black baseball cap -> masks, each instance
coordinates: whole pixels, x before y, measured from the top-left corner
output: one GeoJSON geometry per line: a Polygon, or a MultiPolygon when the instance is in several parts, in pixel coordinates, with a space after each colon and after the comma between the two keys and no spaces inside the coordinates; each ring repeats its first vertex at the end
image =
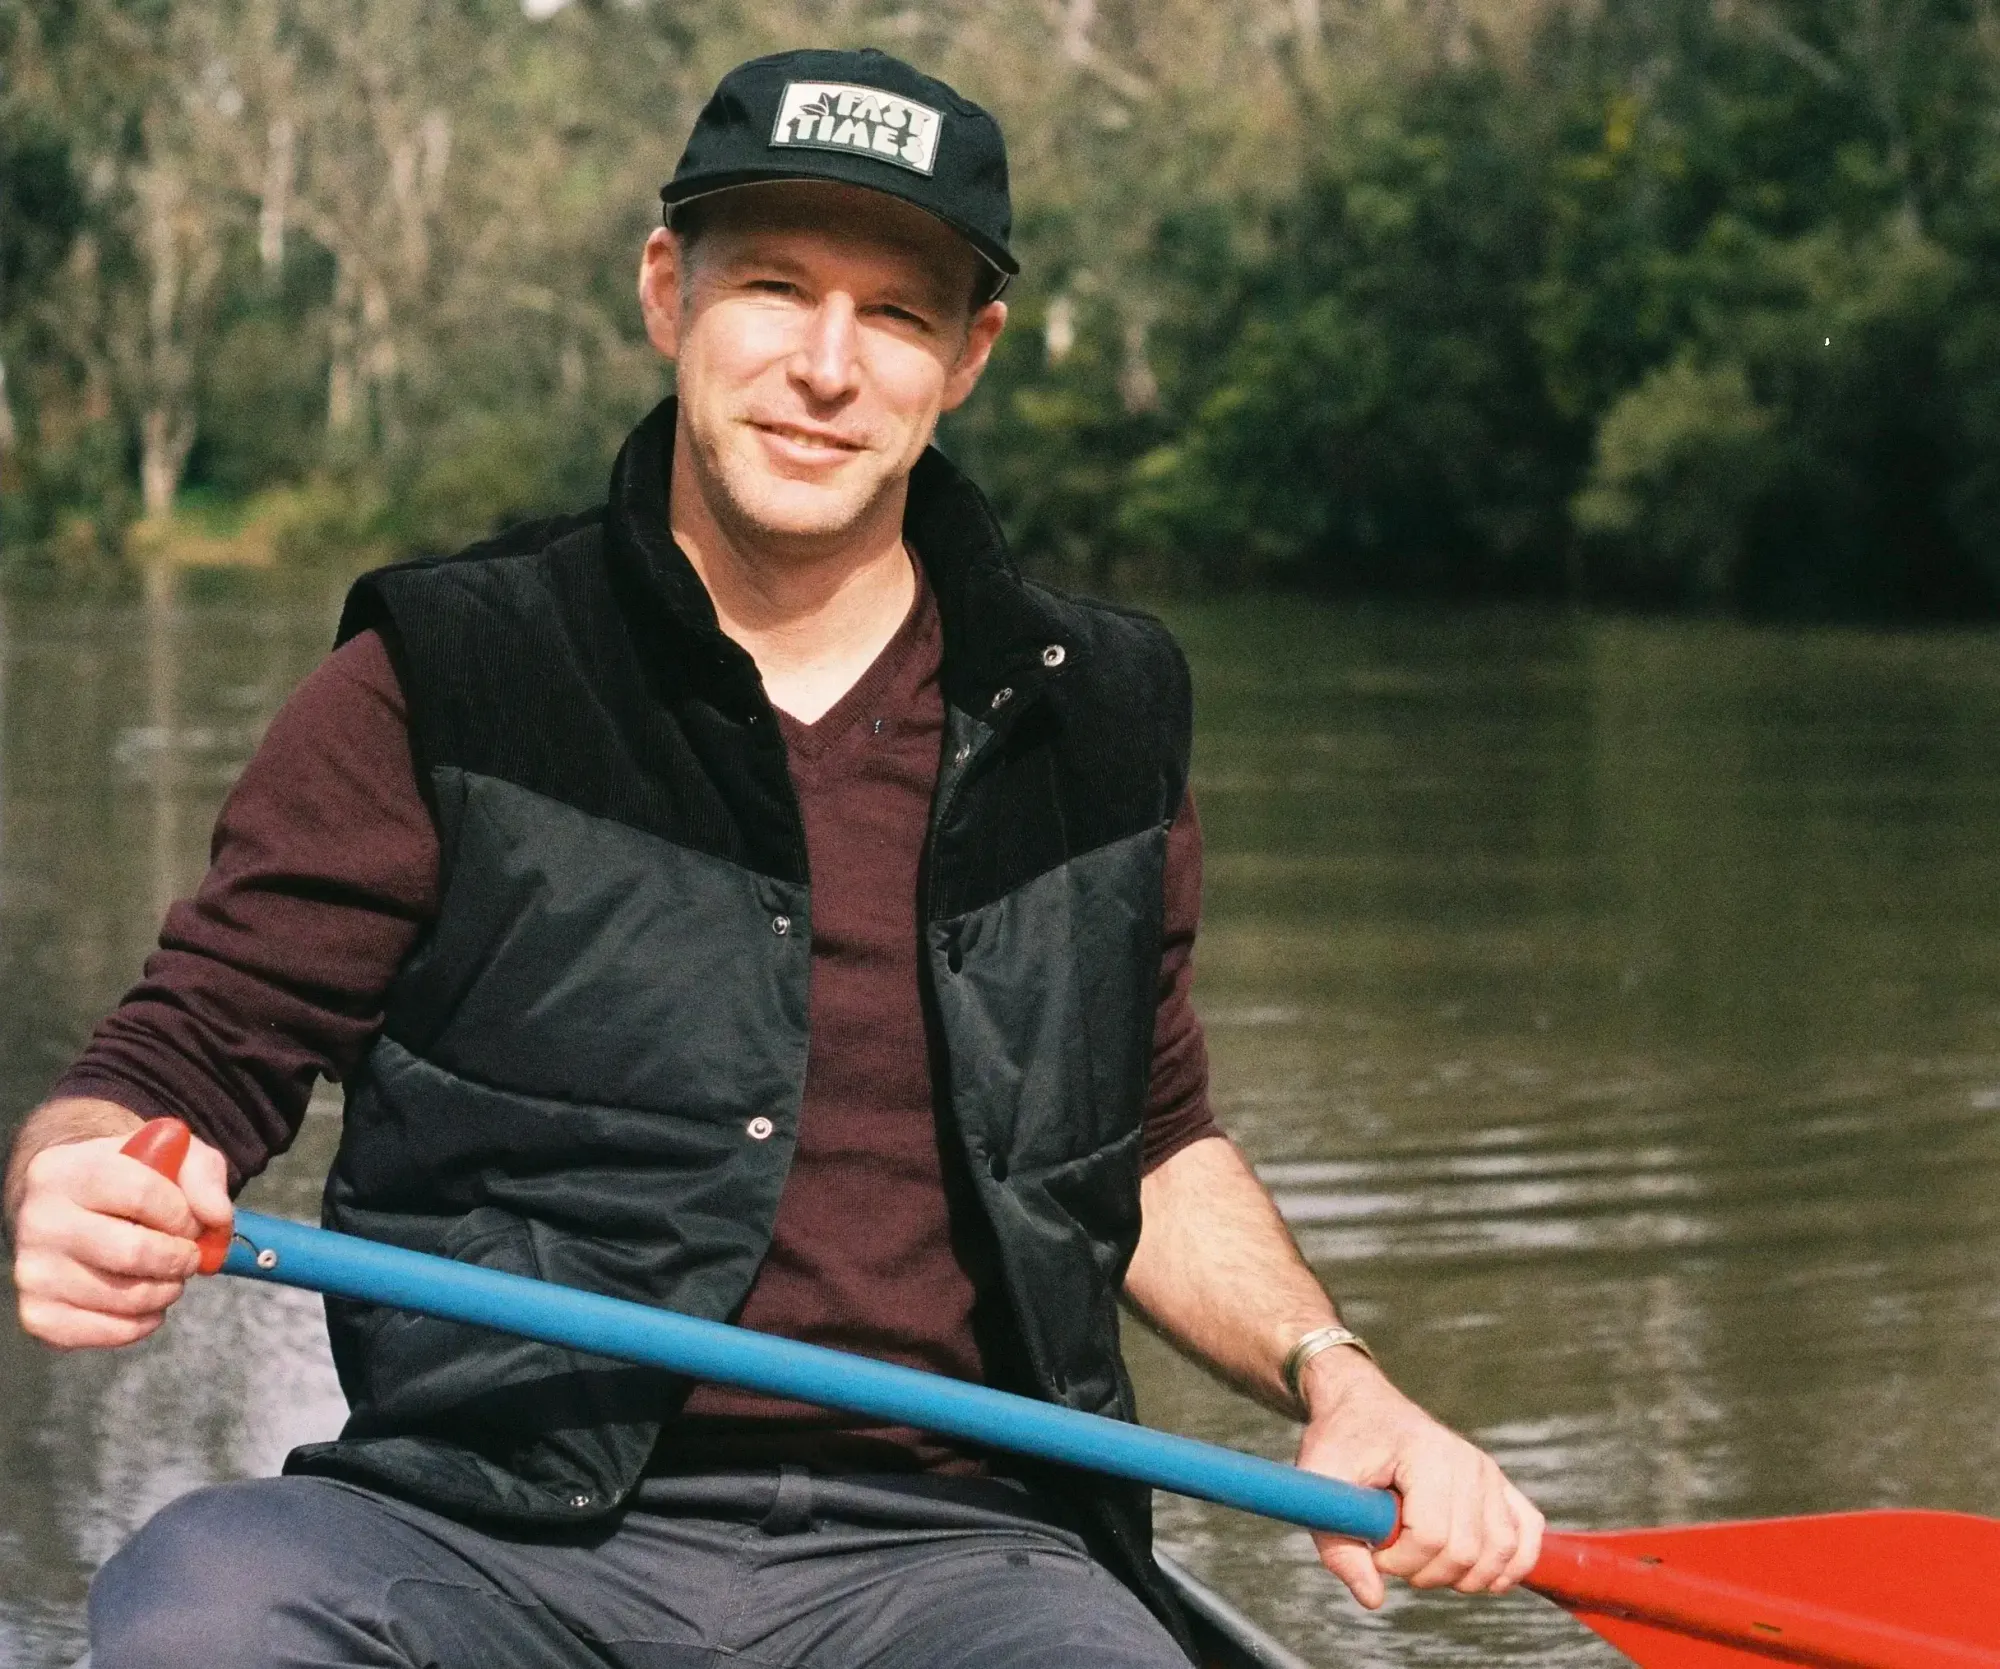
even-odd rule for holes
{"type": "Polygon", "coordinates": [[[673,177],[660,191],[670,224],[677,206],[732,187],[767,181],[828,180],[875,190],[908,202],[959,232],[998,273],[994,293],[1020,268],[1009,248],[1011,211],[1004,141],[995,118],[948,86],[887,53],[869,50],[798,50],[751,60],[725,74],[698,118],[673,177]]]}

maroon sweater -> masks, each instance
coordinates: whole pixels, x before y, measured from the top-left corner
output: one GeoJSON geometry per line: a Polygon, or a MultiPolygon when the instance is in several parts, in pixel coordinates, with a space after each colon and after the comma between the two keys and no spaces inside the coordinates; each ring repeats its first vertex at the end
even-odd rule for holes
{"type": "MultiPolygon", "coordinates": [[[[813,725],[780,716],[806,832],[813,887],[810,1042],[798,1148],[778,1209],[772,1243],[739,1317],[745,1326],[984,1383],[1007,1375],[980,1301],[994,1296],[974,1212],[959,1207],[967,1185],[933,1109],[930,1051],[919,992],[918,869],[938,766],[943,723],[938,614],[922,588],[908,620],[857,684],[813,725]]],[[[103,1023],[55,1093],[104,1096],[144,1116],[179,1115],[224,1152],[238,1181],[257,1172],[294,1137],[316,1077],[342,1078],[357,1064],[381,1022],[388,984],[437,905],[438,843],[412,770],[402,694],[381,641],[366,633],[334,653],[286,702],[221,812],[208,873],[195,897],[173,906],[141,982],[103,1023]]],[[[706,1385],[691,1394],[676,1450],[713,1467],[799,1462],[827,1470],[978,1470],[978,1455],[941,1438],[706,1385]]],[[[1189,802],[1168,839],[1166,932],[1143,1163],[1148,1169],[1215,1129],[1208,1106],[1205,1044],[1189,998],[1200,889],[1199,833],[1189,802]]]]}

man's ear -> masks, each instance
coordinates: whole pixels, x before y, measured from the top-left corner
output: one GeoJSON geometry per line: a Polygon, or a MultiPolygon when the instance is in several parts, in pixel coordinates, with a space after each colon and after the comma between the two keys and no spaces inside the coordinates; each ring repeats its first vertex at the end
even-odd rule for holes
{"type": "Polygon", "coordinates": [[[663,356],[671,360],[678,357],[681,313],[682,248],[677,235],[664,226],[652,232],[644,248],[638,281],[638,295],[648,338],[663,356]]]}
{"type": "Polygon", "coordinates": [[[1007,320],[1008,308],[1004,301],[994,300],[984,305],[973,317],[968,327],[966,339],[956,363],[947,375],[940,411],[952,411],[969,398],[987,365],[993,348],[1007,320]]]}

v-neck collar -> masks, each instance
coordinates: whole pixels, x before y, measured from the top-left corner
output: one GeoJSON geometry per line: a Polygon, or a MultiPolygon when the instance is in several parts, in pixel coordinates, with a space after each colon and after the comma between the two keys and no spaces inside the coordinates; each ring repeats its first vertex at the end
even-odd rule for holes
{"type": "MultiPolygon", "coordinates": [[[[942,652],[939,681],[948,705],[979,715],[1003,732],[1033,706],[1061,659],[1049,658],[1059,646],[1073,664],[1082,647],[1064,636],[1064,623],[1048,598],[1024,582],[1006,551],[1005,539],[983,495],[933,446],[910,472],[904,534],[932,591],[942,652]],[[1004,714],[993,699],[1006,689],[1004,714]]],[[[638,631],[682,663],[747,692],[756,686],[754,663],[745,651],[722,633],[706,590],[670,534],[669,492],[677,405],[669,396],[629,436],[614,467],[604,527],[616,585],[638,631]]]]}
{"type": "Polygon", "coordinates": [[[912,560],[916,589],[909,612],[894,634],[853,685],[815,721],[808,723],[778,708],[779,725],[790,754],[804,762],[822,758],[860,722],[880,718],[894,719],[900,714],[901,703],[883,699],[894,695],[894,687],[917,672],[911,663],[927,643],[937,646],[936,603],[921,562],[912,560]]]}

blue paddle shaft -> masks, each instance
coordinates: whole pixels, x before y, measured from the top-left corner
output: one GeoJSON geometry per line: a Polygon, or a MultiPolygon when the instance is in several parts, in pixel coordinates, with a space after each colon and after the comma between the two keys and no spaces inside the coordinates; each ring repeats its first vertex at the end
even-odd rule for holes
{"type": "Polygon", "coordinates": [[[225,1272],[515,1334],[599,1356],[651,1366],[684,1376],[853,1413],[1119,1477],[1378,1546],[1393,1538],[1398,1520],[1397,1498],[1217,1446],[891,1364],[239,1210],[225,1272]]]}

